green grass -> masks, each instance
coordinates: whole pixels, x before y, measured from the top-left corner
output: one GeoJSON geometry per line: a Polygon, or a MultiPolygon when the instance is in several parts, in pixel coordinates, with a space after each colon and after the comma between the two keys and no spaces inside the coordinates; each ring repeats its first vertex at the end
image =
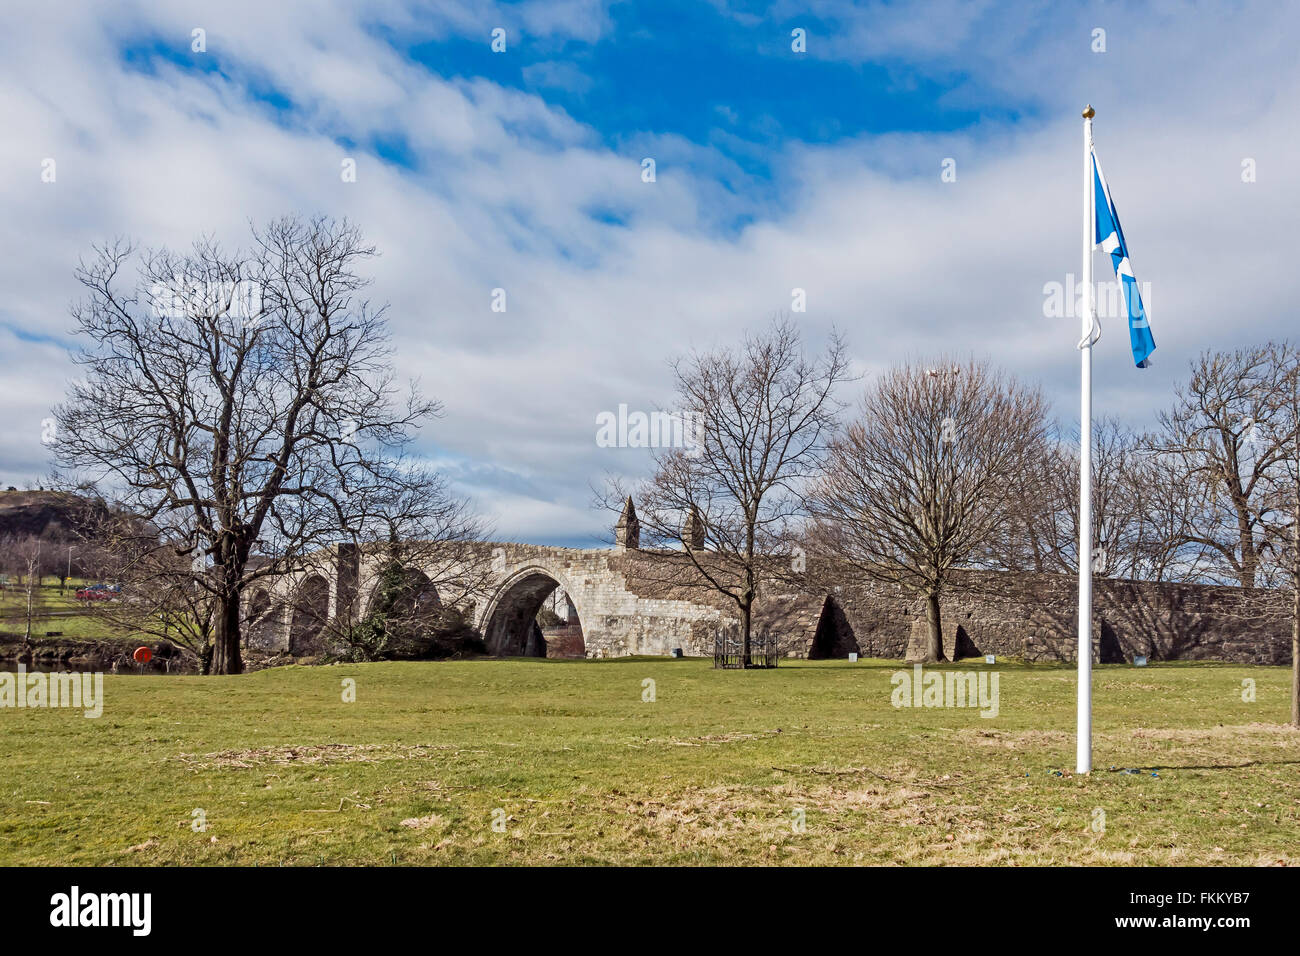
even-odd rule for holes
{"type": "Polygon", "coordinates": [[[792,662],[774,671],[718,672],[702,661],[630,659],[603,662],[487,661],[286,667],[233,678],[105,676],[103,717],[65,710],[0,710],[0,864],[763,864],[858,863],[959,864],[1295,864],[1300,858],[1300,734],[1287,728],[1289,673],[1281,668],[1178,664],[1098,668],[1095,674],[1095,773],[1073,777],[1074,671],[1067,667],[962,661],[959,669],[996,669],[1000,675],[1000,714],[985,720],[973,709],[894,709],[889,701],[895,662],[792,662]],[[1242,702],[1242,679],[1257,681],[1257,701],[1242,702]],[[343,679],[356,679],[357,702],[342,701],[343,679]],[[206,811],[207,831],[192,829],[193,810],[206,811]],[[642,701],[645,678],[656,681],[656,701],[642,701]]]}
{"type": "MultiPolygon", "coordinates": [[[[74,583],[70,582],[61,595],[56,578],[45,578],[37,587],[33,595],[33,613],[48,613],[53,611],[74,610],[81,608],[82,604],[75,599],[75,590],[84,585],[80,582],[74,583]]],[[[12,583],[0,590],[0,615],[20,617],[25,616],[27,596],[25,587],[16,584],[12,583]]]]}
{"type": "MultiPolygon", "coordinates": [[[[32,619],[32,639],[37,642],[45,641],[47,632],[56,632],[59,636],[49,638],[52,642],[126,640],[136,637],[151,644],[158,639],[126,628],[114,627],[103,618],[90,613],[59,617],[47,617],[32,619]]],[[[11,618],[0,621],[0,630],[21,635],[25,632],[25,618],[11,618]]]]}
{"type": "MultiPolygon", "coordinates": [[[[43,640],[47,632],[60,632],[60,637],[53,640],[81,640],[94,641],[137,638],[155,640],[126,628],[116,627],[96,610],[103,610],[97,605],[75,599],[75,589],[91,583],[79,578],[69,579],[68,585],[61,594],[57,577],[46,576],[33,595],[32,635],[35,640],[43,640]]],[[[26,590],[15,583],[0,591],[0,632],[23,635],[26,628],[26,590]]]]}

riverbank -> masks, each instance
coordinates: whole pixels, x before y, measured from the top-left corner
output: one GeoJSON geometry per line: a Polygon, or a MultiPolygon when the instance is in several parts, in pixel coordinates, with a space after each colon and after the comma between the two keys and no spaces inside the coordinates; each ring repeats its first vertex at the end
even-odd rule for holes
{"type": "Polygon", "coordinates": [[[30,644],[20,635],[0,632],[0,670],[12,669],[21,663],[29,671],[46,671],[63,670],[79,672],[97,671],[111,674],[114,670],[132,673],[148,672],[161,674],[193,672],[196,668],[175,648],[152,641],[129,638],[80,639],[55,637],[34,638],[30,644]],[[138,665],[133,658],[134,650],[143,645],[149,647],[153,657],[147,665],[138,665]]]}

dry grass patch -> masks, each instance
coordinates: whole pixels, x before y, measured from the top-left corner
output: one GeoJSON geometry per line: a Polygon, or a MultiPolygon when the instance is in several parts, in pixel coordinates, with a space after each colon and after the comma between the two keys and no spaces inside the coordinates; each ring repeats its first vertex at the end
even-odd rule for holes
{"type": "Polygon", "coordinates": [[[283,766],[301,766],[347,762],[371,762],[389,760],[429,759],[438,753],[456,749],[446,746],[424,745],[403,746],[397,745],[378,745],[319,744],[239,750],[229,750],[200,755],[180,753],[175,758],[195,770],[219,768],[245,769],[268,765],[283,766]]]}

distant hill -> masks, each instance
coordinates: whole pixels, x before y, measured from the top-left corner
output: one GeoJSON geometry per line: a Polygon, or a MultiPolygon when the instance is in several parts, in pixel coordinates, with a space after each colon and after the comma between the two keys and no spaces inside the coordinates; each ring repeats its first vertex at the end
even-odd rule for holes
{"type": "Polygon", "coordinates": [[[35,535],[51,540],[65,540],[76,539],[79,532],[95,519],[107,513],[107,507],[102,500],[72,493],[52,491],[0,491],[0,538],[10,535],[19,536],[35,535]]]}

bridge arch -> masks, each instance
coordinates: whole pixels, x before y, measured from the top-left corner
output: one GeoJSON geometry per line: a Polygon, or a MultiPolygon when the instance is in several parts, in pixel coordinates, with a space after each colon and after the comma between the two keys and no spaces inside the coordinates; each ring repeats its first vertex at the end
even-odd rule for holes
{"type": "Polygon", "coordinates": [[[272,602],[270,592],[266,586],[262,585],[255,588],[245,595],[244,613],[244,626],[249,627],[253,626],[266,616],[272,607],[272,602]]]}
{"type": "Polygon", "coordinates": [[[270,588],[264,584],[258,584],[245,600],[243,620],[242,624],[244,641],[248,646],[270,651],[284,649],[282,645],[282,624],[284,616],[284,604],[278,601],[270,588]]]}
{"type": "Polygon", "coordinates": [[[380,569],[361,608],[362,617],[378,608],[386,601],[391,602],[391,610],[410,617],[417,617],[441,607],[442,601],[436,586],[427,574],[415,565],[399,565],[380,569]]]}
{"type": "Polygon", "coordinates": [[[573,590],[562,573],[539,564],[530,564],[514,571],[501,583],[485,606],[480,625],[485,644],[491,653],[503,656],[547,656],[546,644],[535,618],[546,600],[558,587],[565,592],[577,613],[580,627],[583,619],[583,611],[573,590]]]}
{"type": "Polygon", "coordinates": [[[323,631],[330,615],[330,583],[322,574],[315,573],[309,575],[295,587],[291,601],[292,612],[290,622],[288,649],[292,655],[301,656],[321,653],[324,649],[323,631]]]}

